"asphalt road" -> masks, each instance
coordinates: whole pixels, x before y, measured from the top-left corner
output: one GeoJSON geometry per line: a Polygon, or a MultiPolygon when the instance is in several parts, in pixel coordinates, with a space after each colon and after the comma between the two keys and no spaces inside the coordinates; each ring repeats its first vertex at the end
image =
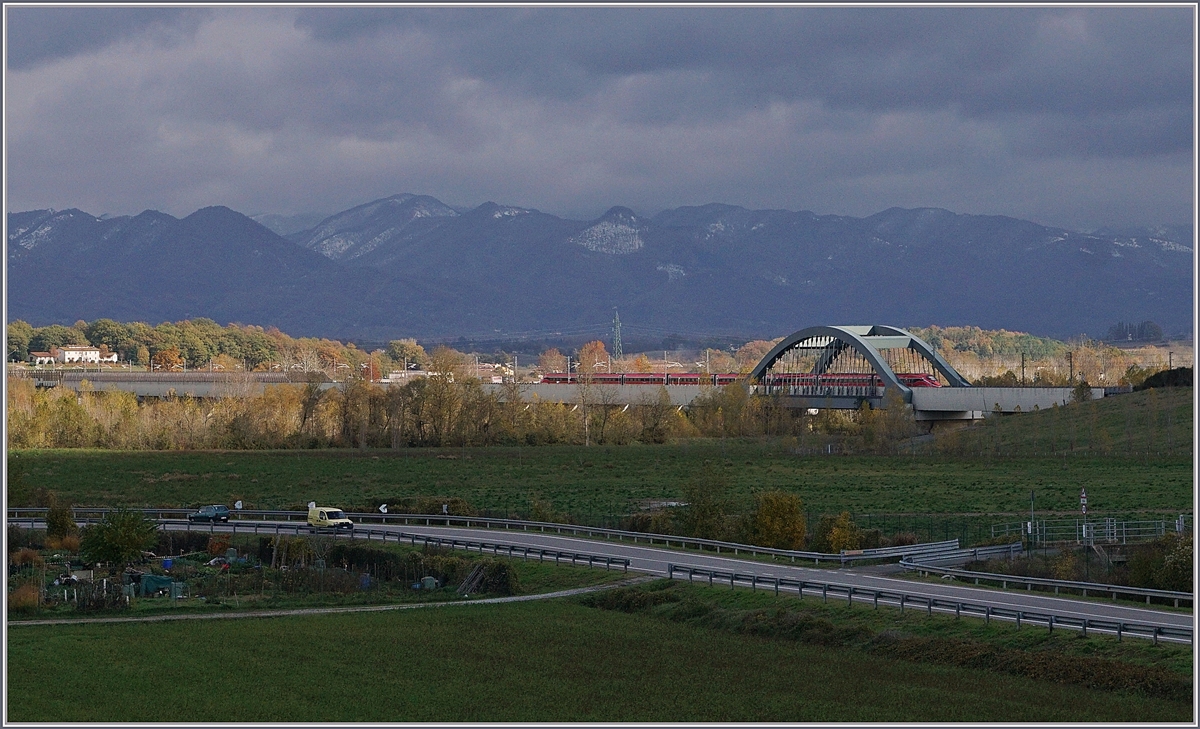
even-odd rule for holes
{"type": "MultiPolygon", "coordinates": [[[[1195,628],[1195,614],[1138,607],[1123,603],[1018,590],[984,589],[953,581],[931,583],[893,578],[853,568],[821,569],[741,559],[731,555],[668,549],[664,547],[538,532],[438,526],[363,524],[363,528],[378,532],[415,534],[450,539],[493,542],[505,545],[574,552],[628,559],[630,571],[666,577],[668,565],[753,575],[766,579],[781,578],[825,582],[869,590],[895,591],[920,598],[931,598],[1034,613],[1051,613],[1059,617],[1144,624],[1191,630],[1195,628]]],[[[236,522],[241,531],[257,523],[262,534],[278,525],[290,532],[297,527],[305,534],[303,522],[246,522],[236,522]]],[[[217,531],[228,531],[233,524],[210,527],[217,531]]],[[[870,600],[870,596],[864,595],[859,599],[870,600]]]]}
{"type": "Polygon", "coordinates": [[[758,575],[767,578],[785,578],[832,582],[870,589],[903,591],[909,594],[1035,612],[1044,611],[1071,617],[1168,625],[1173,627],[1188,628],[1193,626],[1194,615],[1135,607],[1124,604],[1047,595],[1043,593],[975,588],[959,582],[927,583],[879,576],[850,568],[840,569],[820,569],[761,562],[705,552],[679,551],[658,547],[530,532],[494,531],[448,527],[409,526],[394,527],[395,531],[463,539],[484,539],[527,546],[626,558],[630,560],[630,570],[665,576],[668,564],[758,575]]]}
{"type": "MultiPolygon", "coordinates": [[[[886,577],[853,568],[821,569],[742,559],[730,555],[668,549],[663,547],[537,532],[439,526],[361,525],[372,530],[465,540],[495,542],[502,544],[590,554],[628,559],[630,571],[666,577],[668,565],[739,573],[768,579],[783,578],[827,582],[867,589],[903,592],[911,596],[926,597],[1036,613],[1051,613],[1062,617],[1146,624],[1193,630],[1195,621],[1193,614],[1138,607],[1122,603],[1017,590],[984,589],[953,581],[930,583],[886,577]]],[[[297,522],[277,522],[291,530],[297,522]]],[[[275,522],[261,522],[262,527],[274,526],[275,522]]]]}

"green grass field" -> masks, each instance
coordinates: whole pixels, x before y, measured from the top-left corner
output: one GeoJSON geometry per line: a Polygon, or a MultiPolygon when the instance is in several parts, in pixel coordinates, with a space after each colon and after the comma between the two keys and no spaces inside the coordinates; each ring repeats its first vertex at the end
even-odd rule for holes
{"type": "Polygon", "coordinates": [[[243,500],[248,508],[300,508],[311,499],[357,510],[381,502],[397,504],[405,497],[461,497],[477,508],[495,514],[526,515],[537,497],[578,519],[598,524],[638,510],[645,500],[679,499],[684,485],[707,461],[726,470],[735,509],[749,509],[754,491],[776,488],[799,494],[809,512],[973,514],[1027,513],[1029,490],[1036,490],[1039,512],[1077,513],[1080,486],[1087,486],[1090,512],[1178,512],[1191,509],[1193,471],[1190,457],[1134,458],[1080,456],[991,458],[935,456],[795,456],[780,441],[692,442],[659,446],[587,447],[582,446],[378,451],[274,451],[162,452],[75,450],[19,451],[9,454],[25,470],[26,494],[9,493],[10,504],[27,502],[34,488],[45,487],[80,505],[189,506],[243,500]]]}
{"type": "Polygon", "coordinates": [[[1190,721],[1191,704],[1044,682],[972,669],[914,663],[841,650],[723,632],[643,615],[593,609],[568,600],[534,603],[438,608],[388,613],[125,625],[12,627],[8,632],[8,721],[304,722],[635,721],[1007,721],[1101,722],[1190,721]]]}

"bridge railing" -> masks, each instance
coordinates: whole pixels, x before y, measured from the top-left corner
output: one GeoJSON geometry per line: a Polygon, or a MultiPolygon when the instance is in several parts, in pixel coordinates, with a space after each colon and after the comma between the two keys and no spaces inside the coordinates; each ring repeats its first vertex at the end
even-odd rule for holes
{"type": "Polygon", "coordinates": [[[828,581],[772,577],[681,565],[667,564],[667,577],[674,580],[677,574],[686,575],[690,583],[697,577],[707,578],[709,586],[728,582],[731,588],[741,585],[756,590],[760,587],[774,590],[776,595],[786,590],[794,590],[801,600],[807,594],[819,593],[825,603],[831,597],[844,599],[849,606],[856,602],[871,602],[876,610],[881,603],[897,606],[903,612],[907,606],[923,609],[930,616],[936,611],[943,614],[953,613],[956,618],[964,615],[979,617],[990,623],[993,618],[1015,622],[1019,629],[1023,623],[1046,626],[1052,633],[1056,627],[1081,630],[1085,637],[1089,630],[1115,634],[1120,641],[1124,635],[1152,638],[1156,644],[1160,638],[1193,643],[1192,629],[1151,622],[1129,622],[1077,617],[1076,611],[1031,611],[1000,607],[894,589],[881,590],[828,581]]]}

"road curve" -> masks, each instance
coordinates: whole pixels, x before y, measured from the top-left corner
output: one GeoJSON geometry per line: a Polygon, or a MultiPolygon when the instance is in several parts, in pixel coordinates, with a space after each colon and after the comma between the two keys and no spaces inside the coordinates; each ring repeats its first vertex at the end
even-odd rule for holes
{"type": "MultiPolygon", "coordinates": [[[[968,586],[958,582],[927,583],[862,573],[852,569],[820,569],[741,559],[730,555],[676,550],[655,546],[538,532],[438,526],[396,525],[362,525],[374,531],[399,532],[451,539],[493,542],[544,549],[578,552],[629,559],[629,570],[666,577],[668,565],[727,571],[764,578],[786,578],[828,582],[875,590],[902,591],[910,595],[978,604],[992,607],[1033,612],[1051,612],[1064,617],[1151,624],[1188,629],[1194,628],[1194,615],[1133,606],[1125,604],[1023,591],[1005,591],[968,586]]],[[[296,522],[278,522],[289,529],[297,527],[296,522]]]]}

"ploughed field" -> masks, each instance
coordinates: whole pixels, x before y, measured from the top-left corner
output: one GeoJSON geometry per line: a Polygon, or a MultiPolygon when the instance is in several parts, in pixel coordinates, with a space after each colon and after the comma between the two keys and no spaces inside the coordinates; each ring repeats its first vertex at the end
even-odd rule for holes
{"type": "Polygon", "coordinates": [[[798,494],[809,513],[898,514],[1028,514],[1030,490],[1036,491],[1036,507],[1040,516],[1079,514],[1079,488],[1086,486],[1090,513],[1178,513],[1191,510],[1193,473],[1190,457],[1045,456],[1005,457],[926,455],[868,456],[799,456],[781,440],[741,441],[730,440],[647,446],[568,446],[374,450],[167,452],[139,451],[57,450],[12,451],[9,456],[25,474],[19,492],[10,486],[9,505],[31,503],[37,488],[45,488],[76,505],[185,506],[242,501],[248,509],[298,509],[313,500],[353,511],[388,503],[393,513],[422,499],[458,497],[488,515],[529,516],[536,501],[582,522],[604,525],[656,503],[681,499],[686,482],[708,464],[725,472],[734,510],[749,509],[756,490],[779,489],[798,494]]]}

